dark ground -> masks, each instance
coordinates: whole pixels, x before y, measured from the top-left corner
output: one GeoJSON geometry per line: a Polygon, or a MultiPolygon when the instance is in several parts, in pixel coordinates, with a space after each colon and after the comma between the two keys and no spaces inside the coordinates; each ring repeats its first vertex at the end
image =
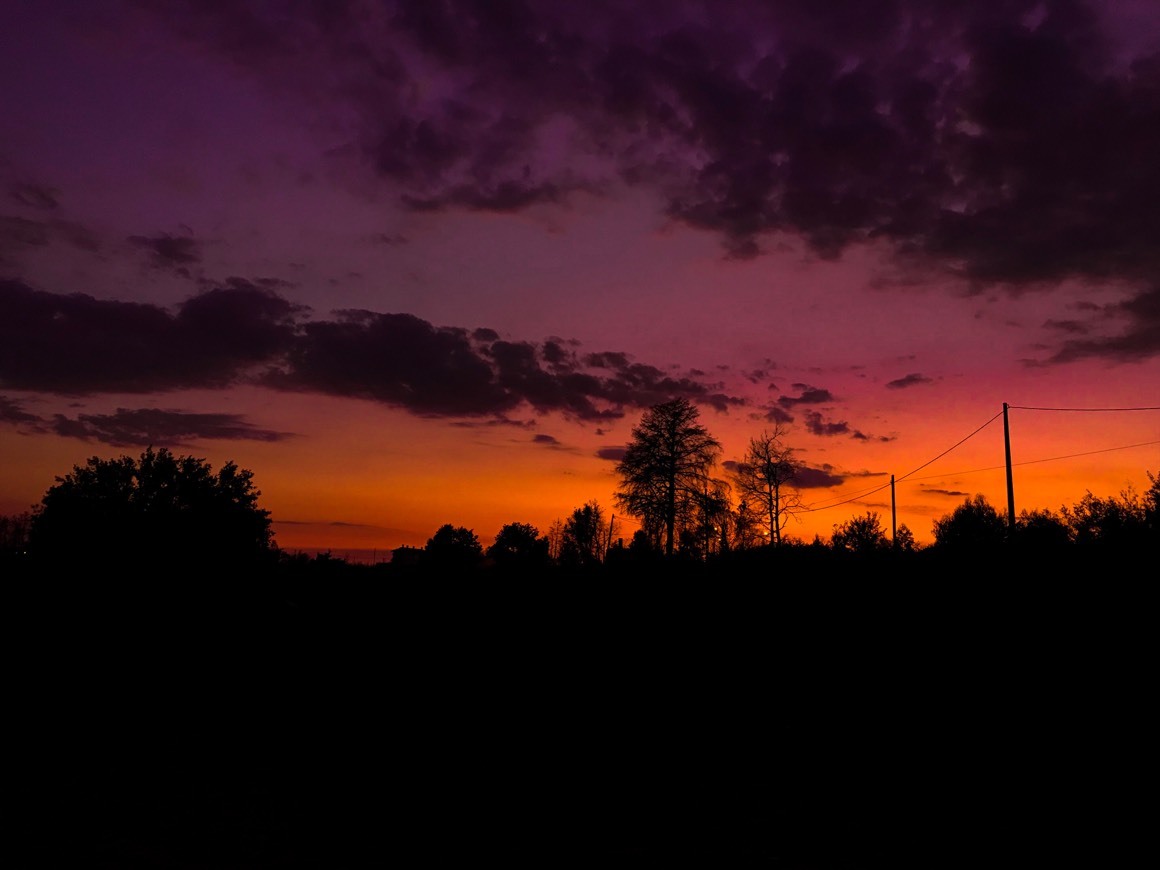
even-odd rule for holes
{"type": "Polygon", "coordinates": [[[1156,859],[1147,797],[1155,781],[1155,610],[1142,582],[943,581],[898,588],[882,577],[851,583],[640,583],[633,586],[345,582],[292,586],[217,579],[213,585],[170,583],[9,583],[3,608],[6,645],[6,866],[10,868],[340,868],[488,863],[513,866],[857,868],[1129,866],[1156,859]]]}

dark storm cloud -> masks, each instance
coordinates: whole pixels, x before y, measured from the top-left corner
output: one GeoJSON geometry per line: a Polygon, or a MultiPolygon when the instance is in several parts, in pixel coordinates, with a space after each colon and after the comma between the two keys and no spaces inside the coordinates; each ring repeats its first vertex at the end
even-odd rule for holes
{"type": "Polygon", "coordinates": [[[1061,332],[1076,334],[1087,334],[1091,328],[1089,324],[1075,320],[1069,320],[1049,319],[1043,323],[1045,328],[1061,332]]]}
{"type": "Polygon", "coordinates": [[[910,373],[900,378],[892,380],[886,383],[886,388],[895,390],[904,389],[918,385],[932,383],[932,379],[919,373],[910,373]]]}
{"type": "Polygon", "coordinates": [[[0,395],[0,425],[10,425],[22,430],[36,432],[44,431],[44,421],[40,417],[25,410],[23,403],[0,395]]]}
{"type": "MultiPolygon", "coordinates": [[[[836,474],[831,466],[813,467],[806,464],[797,463],[790,484],[794,489],[805,489],[826,488],[840,485],[845,482],[847,476],[836,474]]],[[[728,473],[737,473],[745,464],[734,460],[726,460],[722,462],[722,466],[728,473]]]]}
{"type": "Polygon", "coordinates": [[[796,396],[782,395],[777,401],[778,405],[785,408],[809,404],[821,404],[834,401],[833,395],[827,390],[818,388],[806,384],[796,383],[792,387],[800,394],[796,396]]]}
{"type": "Polygon", "coordinates": [[[972,493],[965,491],[941,488],[929,487],[924,486],[923,491],[928,494],[959,498],[970,498],[972,493]]]}
{"type": "Polygon", "coordinates": [[[116,446],[139,446],[176,447],[203,439],[277,441],[291,437],[287,434],[255,427],[247,423],[240,415],[216,413],[188,413],[179,411],[155,409],[119,409],[112,415],[78,415],[75,419],[57,415],[51,423],[51,430],[58,435],[100,442],[116,446]]]}
{"type": "Polygon", "coordinates": [[[793,486],[799,489],[816,488],[823,488],[837,486],[845,482],[846,477],[835,473],[831,466],[813,467],[802,465],[796,469],[793,480],[793,486]]]}
{"type": "Polygon", "coordinates": [[[408,314],[378,314],[367,311],[340,311],[336,320],[303,324],[303,334],[290,354],[286,371],[271,378],[270,384],[285,389],[301,389],[373,400],[404,407],[420,415],[440,416],[445,414],[473,416],[510,411],[518,405],[518,398],[498,386],[489,361],[474,347],[466,330],[455,328],[439,328],[408,314]]]}
{"type": "Polygon", "coordinates": [[[774,406],[767,409],[762,415],[758,415],[759,418],[774,423],[791,423],[794,419],[793,415],[779,407],[774,406]]]}
{"type": "Polygon", "coordinates": [[[720,409],[744,402],[720,392],[718,387],[689,378],[672,378],[655,367],[634,363],[621,353],[596,354],[597,365],[554,340],[543,345],[494,339],[494,331],[435,326],[412,315],[345,310],[329,321],[304,323],[283,370],[270,376],[269,385],[284,389],[302,389],[373,400],[401,407],[423,416],[503,416],[526,404],[540,413],[557,412],[576,419],[591,421],[622,418],[626,408],[646,407],[679,396],[720,409]]]}
{"type": "Polygon", "coordinates": [[[95,234],[86,227],[75,222],[56,219],[41,220],[9,215],[0,215],[0,262],[11,259],[13,254],[18,255],[28,249],[42,248],[55,243],[60,243],[89,252],[96,252],[101,246],[95,234]]]}
{"type": "Polygon", "coordinates": [[[1117,306],[1115,313],[1126,318],[1129,325],[1118,335],[1101,338],[1067,340],[1048,362],[1069,362],[1090,357],[1109,359],[1125,363],[1140,362],[1160,354],[1160,287],[1153,287],[1117,306]]]}
{"type": "Polygon", "coordinates": [[[59,191],[43,185],[27,183],[14,183],[9,186],[9,194],[11,198],[22,205],[35,209],[48,210],[55,209],[59,204],[59,191]]]}
{"type": "Polygon", "coordinates": [[[602,352],[604,353],[593,353],[586,355],[585,359],[588,365],[599,368],[624,369],[628,367],[630,361],[625,353],[602,352]]]}
{"type": "MultiPolygon", "coordinates": [[[[723,411],[744,405],[744,400],[723,393],[720,384],[705,383],[692,376],[675,377],[616,352],[586,356],[556,339],[540,344],[502,340],[494,330],[435,326],[412,315],[343,310],[328,320],[307,320],[308,310],[290,304],[267,286],[233,277],[219,287],[189,298],[172,312],[154,305],[99,300],[83,294],[55,295],[16,281],[0,281],[0,388],[77,395],[101,393],[145,393],[257,383],[278,389],[362,398],[403,408],[419,415],[507,418],[511,412],[527,407],[541,413],[556,412],[580,420],[620,419],[627,411],[680,397],[723,411]]],[[[98,427],[97,421],[61,420],[59,427],[79,436],[98,427]]],[[[100,424],[120,427],[121,419],[100,424]]]]}
{"type": "Polygon", "coordinates": [[[843,421],[828,421],[818,412],[810,411],[805,414],[805,424],[808,431],[815,435],[822,436],[831,436],[855,434],[847,422],[843,421]]]}
{"type": "Polygon", "coordinates": [[[540,410],[561,410],[583,419],[597,419],[605,415],[596,408],[593,399],[604,392],[601,380],[592,375],[573,368],[565,368],[557,363],[556,371],[550,372],[541,367],[537,348],[533,344],[522,342],[495,341],[481,349],[494,361],[497,386],[516,401],[523,398],[540,410]]]}
{"type": "Polygon", "coordinates": [[[286,439],[290,435],[252,426],[239,415],[214,413],[190,413],[173,410],[149,409],[119,409],[113,414],[81,414],[74,418],[59,414],[47,418],[28,412],[19,401],[0,396],[0,425],[8,425],[27,433],[47,433],[89,441],[96,441],[116,446],[160,446],[175,447],[201,439],[274,441],[286,439]]]}
{"type": "Polygon", "coordinates": [[[619,462],[625,457],[627,447],[623,446],[602,447],[595,452],[597,457],[606,461],[619,462]]]}
{"type": "MultiPolygon", "coordinates": [[[[324,3],[205,4],[184,0],[142,2],[184,36],[210,46],[280,89],[296,87],[317,105],[353,109],[365,158],[415,209],[457,207],[510,211],[621,181],[656,190],[669,217],[718,234],[729,257],[755,257],[775,232],[800,237],[821,257],[837,258],[852,245],[873,241],[894,249],[903,262],[936,266],[974,286],[1046,287],[1067,277],[1145,284],[1160,276],[1160,160],[1160,56],[1127,57],[1104,30],[1099,5],[1078,0],[884,0],[816,3],[803,0],[698,0],[676,4],[389,0],[360,4],[324,3]]],[[[1141,335],[1072,351],[1116,359],[1160,352],[1141,335]]]]}
{"type": "Polygon", "coordinates": [[[188,274],[187,267],[200,261],[201,256],[199,243],[194,238],[165,234],[154,236],[132,236],[127,240],[134,246],[147,252],[151,263],[155,268],[171,269],[183,274],[188,274]]]}
{"type": "Polygon", "coordinates": [[[84,294],[59,295],[37,290],[17,281],[0,281],[0,387],[18,390],[36,390],[75,395],[105,392],[138,393],[197,387],[222,387],[240,380],[247,366],[264,362],[287,346],[292,337],[292,306],[274,294],[251,285],[211,291],[192,298],[178,308],[176,315],[154,305],[98,300],[84,294]]]}
{"type": "Polygon", "coordinates": [[[886,443],[895,439],[891,437],[871,435],[850,426],[849,422],[828,420],[820,413],[815,411],[808,411],[805,415],[805,428],[812,434],[825,437],[842,436],[847,436],[857,441],[886,443]]]}

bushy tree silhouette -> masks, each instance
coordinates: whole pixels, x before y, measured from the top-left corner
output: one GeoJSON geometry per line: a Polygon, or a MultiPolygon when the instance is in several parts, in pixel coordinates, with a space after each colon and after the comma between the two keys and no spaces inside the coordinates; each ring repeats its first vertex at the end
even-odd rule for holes
{"type": "Polygon", "coordinates": [[[497,534],[493,543],[486,551],[487,557],[491,559],[498,569],[513,569],[542,568],[550,564],[548,537],[541,535],[537,527],[531,524],[513,522],[503,526],[497,534]]]}
{"type": "Polygon", "coordinates": [[[589,568],[602,562],[607,528],[599,503],[590,501],[581,507],[575,509],[571,515],[564,523],[559,561],[568,567],[589,568]]]}
{"type": "Polygon", "coordinates": [[[1149,488],[1144,494],[1143,498],[1145,521],[1148,532],[1149,539],[1153,545],[1160,543],[1160,476],[1156,475],[1149,471],[1147,475],[1151,484],[1149,488]]]}
{"type": "MultiPolygon", "coordinates": [[[[1063,517],[1069,528],[1074,542],[1083,548],[1124,549],[1141,547],[1146,544],[1148,536],[1148,503],[1134,489],[1126,489],[1117,496],[1099,497],[1087,491],[1083,497],[1070,508],[1065,506],[1061,510],[1063,517]]],[[[1150,492],[1155,489],[1155,480],[1150,492]]]]}
{"type": "Polygon", "coordinates": [[[258,507],[259,490],[254,487],[253,474],[229,461],[215,473],[206,460],[150,447],[136,458],[126,455],[113,459],[92,458],[57,480],[34,510],[29,532],[29,549],[34,559],[44,563],[172,570],[212,567],[253,567],[267,563],[276,554],[268,511],[258,507]]]}
{"type": "Polygon", "coordinates": [[[632,439],[615,470],[622,480],[614,497],[616,506],[627,514],[641,519],[646,530],[663,538],[665,555],[672,557],[681,521],[693,519],[693,507],[704,491],[721,449],[720,444],[699,421],[699,412],[690,400],[680,398],[651,407],[632,431],[632,439]]]}
{"type": "Polygon", "coordinates": [[[897,527],[892,544],[895,551],[903,553],[912,553],[918,550],[918,546],[911,529],[906,524],[902,524],[897,527]]]}
{"type": "Polygon", "coordinates": [[[1057,552],[1071,545],[1071,532],[1063,515],[1047,509],[1025,510],[1018,515],[1015,531],[1015,541],[1021,550],[1041,552],[1057,552]]]}
{"type": "Polygon", "coordinates": [[[424,562],[430,567],[459,570],[479,568],[484,553],[482,545],[474,531],[464,527],[456,527],[449,523],[441,526],[427,542],[424,551],[424,562]]]}
{"type": "Polygon", "coordinates": [[[981,554],[1002,546],[1007,539],[1007,522],[981,493],[964,500],[952,513],[933,522],[934,546],[943,551],[967,554],[981,554]]]}
{"type": "Polygon", "coordinates": [[[891,545],[881,525],[878,512],[868,512],[862,516],[856,516],[845,522],[834,525],[831,540],[831,546],[834,550],[859,555],[866,555],[888,551],[891,545]]]}

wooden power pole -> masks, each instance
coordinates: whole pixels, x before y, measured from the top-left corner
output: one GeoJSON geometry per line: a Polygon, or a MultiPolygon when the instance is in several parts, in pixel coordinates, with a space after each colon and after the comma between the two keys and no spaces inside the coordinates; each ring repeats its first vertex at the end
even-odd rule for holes
{"type": "Polygon", "coordinates": [[[892,473],[890,480],[891,494],[892,518],[892,535],[891,540],[893,546],[897,547],[897,523],[896,510],[895,487],[895,477],[892,473]]]}
{"type": "Polygon", "coordinates": [[[1008,403],[1004,402],[1003,407],[1006,476],[1007,496],[1008,526],[1009,533],[1014,534],[1016,520],[1014,498],[1011,454],[1008,411],[1008,403]]]}

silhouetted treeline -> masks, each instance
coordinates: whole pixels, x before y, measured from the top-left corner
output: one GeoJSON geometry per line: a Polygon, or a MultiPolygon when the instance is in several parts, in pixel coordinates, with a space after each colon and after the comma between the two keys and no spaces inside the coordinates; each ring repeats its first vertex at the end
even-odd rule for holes
{"type": "Polygon", "coordinates": [[[1058,515],[1026,514],[1010,539],[1005,521],[982,498],[969,499],[939,524],[931,547],[894,547],[872,514],[838,528],[837,540],[706,549],[704,537],[677,542],[671,557],[642,537],[597,550],[596,509],[548,534],[516,523],[487,548],[468,530],[448,525],[395,561],[373,566],[271,552],[261,563],[191,560],[167,552],[124,561],[83,552],[63,561],[10,550],[0,591],[6,642],[10,813],[7,867],[331,868],[497,862],[505,866],[668,867],[692,861],[707,867],[941,868],[1068,863],[1121,867],[1150,842],[1151,820],[1135,786],[1153,773],[1149,670],[1154,654],[1151,576],[1156,555],[1155,484],[1145,497],[1087,498],[1058,515]]]}
{"type": "MultiPolygon", "coordinates": [[[[598,502],[590,501],[544,532],[528,522],[507,522],[487,545],[469,528],[445,523],[420,547],[399,547],[387,565],[359,566],[327,554],[305,557],[282,552],[275,543],[270,513],[261,507],[252,472],[229,462],[215,472],[204,460],[149,448],[138,457],[94,458],[60,478],[28,513],[0,517],[0,568],[10,575],[33,572],[59,579],[199,577],[209,582],[242,575],[289,578],[368,574],[400,578],[427,576],[448,580],[480,576],[499,578],[603,577],[620,580],[697,577],[738,581],[822,572],[931,573],[966,570],[989,562],[992,570],[1016,572],[1024,568],[1073,571],[1111,562],[1150,558],[1160,546],[1160,479],[1148,471],[1150,486],[1143,494],[1129,489],[1111,497],[1087,493],[1072,506],[1022,511],[1013,523],[981,495],[970,497],[932,524],[933,544],[920,547],[905,524],[888,533],[878,513],[870,511],[835,524],[828,540],[801,541],[782,531],[782,518],[774,516],[765,530],[730,513],[723,490],[680,504],[656,504],[642,495],[639,527],[625,540],[625,518],[607,517],[598,502]]],[[[785,507],[784,478],[791,470],[773,435],[766,435],[765,479],[776,481],[777,504],[785,507]]],[[[657,406],[687,424],[694,454],[706,451],[705,434],[688,402],[657,406]]],[[[653,464],[649,439],[637,433],[641,457],[638,486],[647,491],[653,464]]],[[[686,488],[695,495],[695,479],[686,488]]]]}

